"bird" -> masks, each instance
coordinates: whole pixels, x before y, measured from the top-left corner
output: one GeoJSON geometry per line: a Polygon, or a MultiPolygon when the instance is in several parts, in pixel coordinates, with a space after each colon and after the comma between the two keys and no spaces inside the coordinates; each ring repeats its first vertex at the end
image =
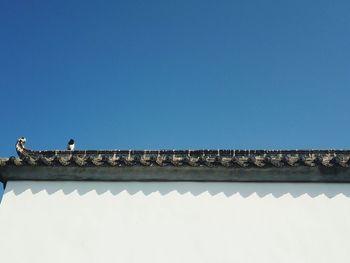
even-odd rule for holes
{"type": "Polygon", "coordinates": [[[75,143],[73,139],[70,139],[67,146],[67,150],[72,151],[74,151],[75,145],[75,143]]]}

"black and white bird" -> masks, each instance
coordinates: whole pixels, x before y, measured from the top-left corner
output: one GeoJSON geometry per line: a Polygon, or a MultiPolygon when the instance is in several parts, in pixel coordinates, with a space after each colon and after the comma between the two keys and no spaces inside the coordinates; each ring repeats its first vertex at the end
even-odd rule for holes
{"type": "Polygon", "coordinates": [[[67,146],[67,150],[72,151],[74,151],[75,145],[75,143],[73,139],[70,139],[67,146]]]}

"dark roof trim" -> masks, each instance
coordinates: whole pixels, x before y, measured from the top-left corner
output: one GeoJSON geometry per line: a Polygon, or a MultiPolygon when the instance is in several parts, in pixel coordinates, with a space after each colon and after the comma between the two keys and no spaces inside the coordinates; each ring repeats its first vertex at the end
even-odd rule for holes
{"type": "Polygon", "coordinates": [[[4,182],[11,180],[43,180],[47,181],[56,180],[93,181],[213,181],[230,182],[234,181],[247,182],[350,182],[350,150],[214,150],[146,150],[142,151],[132,150],[97,150],[75,151],[36,151],[25,148],[25,138],[20,138],[16,144],[16,149],[20,158],[0,158],[0,180],[4,182]]]}
{"type": "Polygon", "coordinates": [[[36,151],[25,148],[26,139],[22,137],[16,142],[16,149],[20,159],[12,157],[8,159],[0,159],[0,166],[10,165],[19,166],[27,165],[34,166],[81,166],[85,167],[94,166],[110,166],[114,167],[133,166],[163,166],[218,167],[236,168],[241,167],[245,168],[254,167],[260,168],[265,167],[291,167],[304,166],[313,167],[318,166],[331,167],[335,166],[344,167],[349,167],[350,163],[350,150],[104,150],[64,151],[60,150],[36,151]]]}

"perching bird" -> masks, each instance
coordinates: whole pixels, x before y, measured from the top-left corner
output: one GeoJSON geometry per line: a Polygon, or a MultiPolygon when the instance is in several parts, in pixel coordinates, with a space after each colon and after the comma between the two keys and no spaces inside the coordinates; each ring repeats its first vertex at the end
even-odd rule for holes
{"type": "Polygon", "coordinates": [[[75,146],[74,141],[73,139],[70,139],[67,146],[67,150],[72,151],[74,151],[75,146]]]}

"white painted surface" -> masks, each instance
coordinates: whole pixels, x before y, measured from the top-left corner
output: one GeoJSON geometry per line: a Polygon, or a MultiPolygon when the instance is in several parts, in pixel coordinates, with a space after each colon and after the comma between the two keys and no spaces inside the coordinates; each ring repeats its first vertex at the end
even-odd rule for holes
{"type": "Polygon", "coordinates": [[[0,240],[1,262],[124,262],[192,262],[279,262],[350,262],[350,192],[348,184],[294,184],[252,183],[158,183],[46,182],[9,182],[0,207],[0,240]]]}

